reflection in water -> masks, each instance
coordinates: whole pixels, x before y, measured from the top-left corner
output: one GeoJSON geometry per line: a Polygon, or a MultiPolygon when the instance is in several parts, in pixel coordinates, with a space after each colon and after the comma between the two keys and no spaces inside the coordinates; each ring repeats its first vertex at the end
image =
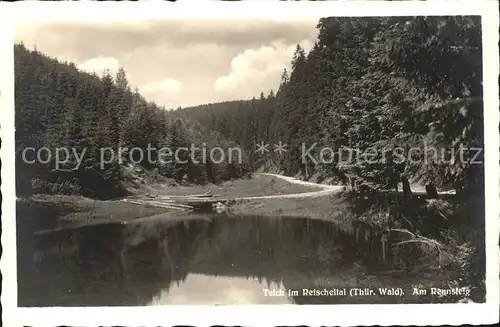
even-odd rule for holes
{"type": "Polygon", "coordinates": [[[373,276],[367,276],[367,267],[375,268],[381,260],[380,238],[375,237],[363,226],[343,226],[319,220],[296,218],[236,217],[201,215],[178,220],[166,216],[120,224],[101,225],[32,236],[24,236],[18,245],[19,275],[19,306],[95,306],[189,304],[240,304],[371,303],[375,302],[396,303],[400,298],[364,299],[341,296],[304,296],[299,292],[293,296],[287,296],[289,291],[307,288],[333,288],[374,286],[373,276]],[[283,296],[268,296],[271,290],[283,292],[283,296]]]}
{"type": "Polygon", "coordinates": [[[276,292],[285,288],[283,283],[268,282],[265,278],[260,281],[256,278],[233,277],[223,276],[218,277],[189,273],[183,283],[176,283],[169,289],[162,290],[159,295],[153,298],[149,305],[169,305],[167,304],[182,305],[188,304],[195,305],[215,305],[222,304],[226,305],[241,304],[289,304],[294,303],[292,298],[285,296],[267,296],[268,292],[276,292]],[[265,292],[262,290],[269,290],[265,292]]]}

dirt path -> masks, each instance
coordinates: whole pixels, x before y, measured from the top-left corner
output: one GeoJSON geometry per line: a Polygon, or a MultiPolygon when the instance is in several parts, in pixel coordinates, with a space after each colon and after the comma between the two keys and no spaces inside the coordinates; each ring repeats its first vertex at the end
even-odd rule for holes
{"type": "Polygon", "coordinates": [[[340,192],[342,191],[342,186],[322,184],[299,180],[292,177],[285,176],[277,174],[265,173],[259,173],[258,175],[264,175],[276,177],[286,181],[293,184],[297,184],[314,187],[322,188],[322,190],[318,191],[305,192],[301,193],[290,194],[276,195],[256,196],[252,197],[242,197],[236,199],[238,200],[254,200],[271,199],[294,198],[299,198],[316,197],[328,195],[340,192]]]}
{"type": "MultiPolygon", "coordinates": [[[[287,199],[310,198],[320,197],[340,192],[342,191],[342,186],[328,185],[299,180],[295,178],[277,174],[263,173],[258,173],[256,177],[260,176],[270,176],[281,179],[291,184],[297,184],[316,189],[320,189],[319,191],[315,190],[314,191],[286,194],[265,195],[259,196],[252,196],[234,197],[234,200],[241,201],[263,200],[272,199],[287,199]]],[[[122,201],[142,205],[146,204],[151,206],[182,210],[185,211],[185,206],[181,207],[175,203],[173,199],[170,199],[164,203],[163,203],[149,199],[122,199],[122,201]]],[[[188,195],[184,196],[178,196],[174,198],[179,199],[188,198],[191,196],[188,195]]]]}

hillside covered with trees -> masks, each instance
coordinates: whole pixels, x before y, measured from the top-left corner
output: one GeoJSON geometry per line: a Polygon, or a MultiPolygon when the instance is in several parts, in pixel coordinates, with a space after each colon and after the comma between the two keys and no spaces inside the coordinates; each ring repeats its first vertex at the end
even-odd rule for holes
{"type": "MultiPolygon", "coordinates": [[[[308,54],[298,45],[289,68],[283,70],[280,86],[276,86],[275,92],[265,93],[251,100],[210,104],[178,110],[180,114],[241,144],[249,154],[249,165],[256,170],[268,170],[315,181],[341,183],[354,192],[345,192],[341,203],[348,208],[344,214],[333,198],[312,205],[322,212],[331,207],[325,219],[348,219],[365,223],[376,230],[375,235],[387,235],[394,251],[408,258],[416,258],[420,265],[461,271],[462,277],[456,285],[472,285],[479,297],[484,296],[485,253],[484,248],[484,148],[482,82],[482,42],[480,16],[432,17],[323,18],[319,20],[317,40],[308,54]],[[416,185],[425,186],[426,197],[414,191],[416,185]],[[439,194],[437,190],[454,190],[456,195],[439,194]],[[286,152],[275,151],[280,143],[286,145],[286,152]],[[261,142],[268,145],[267,151],[259,151],[261,142]]],[[[288,203],[290,210],[300,211],[304,205],[288,203]]],[[[405,264],[396,264],[398,270],[405,264]]]]}
{"type": "Polygon", "coordinates": [[[483,145],[482,76],[481,26],[479,17],[419,17],[345,18],[321,18],[318,24],[318,39],[308,55],[301,47],[297,46],[290,71],[284,70],[277,91],[246,101],[237,101],[204,105],[181,110],[180,114],[218,132],[241,145],[251,154],[249,160],[254,169],[272,167],[285,174],[309,178],[314,175],[320,179],[334,178],[357,189],[397,189],[399,184],[410,193],[410,183],[421,183],[431,195],[439,188],[455,189],[458,193],[473,190],[483,191],[482,149],[483,145]],[[263,154],[256,152],[255,145],[262,141],[270,144],[269,151],[263,154]],[[281,156],[272,147],[280,142],[288,146],[281,156]],[[307,156],[303,159],[304,149],[311,149],[307,156]]]}
{"type": "MultiPolygon", "coordinates": [[[[74,64],[59,61],[19,44],[15,46],[16,189],[18,197],[27,197],[29,201],[18,201],[18,240],[29,239],[31,221],[39,222],[53,218],[54,224],[75,218],[74,212],[83,212],[84,203],[89,213],[80,220],[114,219],[123,221],[155,215],[151,208],[127,209],[122,201],[89,201],[86,197],[106,199],[124,196],[137,179],[138,172],[146,172],[165,185],[220,183],[227,180],[245,177],[256,171],[271,171],[321,183],[335,183],[348,186],[350,191],[335,188],[337,193],[289,197],[290,185],[281,186],[273,180],[268,184],[259,183],[259,178],[241,182],[241,189],[225,184],[224,196],[213,197],[226,201],[227,213],[244,220],[253,215],[263,217],[307,218],[308,223],[286,230],[289,239],[308,248],[306,235],[317,241],[309,222],[327,220],[348,225],[357,241],[363,237],[354,228],[368,230],[369,246],[377,243],[377,271],[398,276],[455,273],[446,285],[471,290],[470,301],[485,301],[485,237],[483,96],[482,85],[482,37],[480,16],[433,17],[334,17],[319,19],[317,41],[308,53],[298,44],[289,68],[283,69],[280,84],[273,90],[264,90],[253,99],[207,104],[170,111],[146,99],[130,87],[123,68],[113,77],[109,73],[99,76],[79,71],[74,64]],[[242,163],[198,159],[194,161],[187,153],[178,160],[162,163],[154,151],[152,161],[139,158],[130,149],[168,148],[174,151],[192,145],[209,149],[243,148],[242,163]],[[28,197],[34,193],[77,194],[84,197],[69,197],[65,203],[58,198],[28,197]],[[47,149],[38,160],[22,158],[28,148],[47,149]],[[62,165],[54,155],[60,149],[70,149],[62,165]],[[117,156],[102,155],[104,149],[129,149],[117,156]],[[414,192],[416,183],[425,187],[425,192],[414,192]],[[259,191],[241,201],[252,187],[259,191]],[[65,206],[75,210],[66,213],[65,206]]],[[[248,235],[264,241],[260,231],[250,233],[244,222],[243,234],[236,231],[232,219],[225,233],[237,238],[232,247],[248,235]]],[[[327,259],[336,256],[335,244],[313,250],[322,252],[327,259]]],[[[192,188],[182,190],[194,195],[211,189],[205,186],[192,193],[192,188]]],[[[273,230],[268,236],[282,238],[281,231],[273,230]]],[[[266,219],[265,223],[280,224],[279,219],[266,219]]],[[[172,189],[166,186],[163,190],[174,197],[172,189]]],[[[211,227],[209,237],[218,236],[211,227]]],[[[300,262],[310,269],[301,256],[300,262]]],[[[145,198],[155,198],[150,192],[145,198]]]]}
{"type": "MultiPolygon", "coordinates": [[[[212,147],[228,148],[236,145],[224,138],[219,133],[202,128],[199,123],[192,123],[142,97],[137,90],[131,90],[124,70],[120,69],[115,77],[106,72],[102,77],[79,71],[73,63],[61,62],[36,51],[28,50],[23,44],[15,45],[15,85],[16,163],[16,186],[17,196],[24,196],[32,193],[77,194],[98,198],[109,198],[125,194],[124,183],[132,179],[135,169],[151,171],[160,178],[169,178],[178,182],[202,184],[209,182],[214,183],[243,176],[246,168],[236,161],[216,163],[196,157],[194,162],[188,153],[179,151],[180,160],[160,160],[158,151],[150,151],[151,159],[146,157],[148,144],[153,149],[167,148],[174,152],[181,147],[189,147],[194,144],[201,149],[204,143],[208,153],[212,147]],[[125,150],[118,156],[118,148],[131,149],[135,147],[144,150],[142,160],[138,150],[131,154],[125,150]],[[60,156],[59,166],[56,161],[57,148],[60,156]],[[78,166],[78,157],[84,158],[78,166]],[[67,153],[61,149],[69,149],[67,153]]],[[[203,153],[198,151],[197,156],[203,153]]]]}

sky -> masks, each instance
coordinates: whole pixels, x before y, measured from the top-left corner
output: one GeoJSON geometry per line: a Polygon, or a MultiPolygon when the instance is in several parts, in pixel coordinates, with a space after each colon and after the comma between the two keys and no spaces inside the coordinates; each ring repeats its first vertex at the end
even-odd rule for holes
{"type": "Polygon", "coordinates": [[[102,74],[107,67],[113,75],[122,66],[125,70],[132,88],[137,87],[145,98],[170,109],[214,102],[258,97],[263,90],[266,95],[272,89],[276,91],[284,68],[289,69],[294,50],[298,42],[308,52],[317,37],[316,20],[278,21],[253,19],[245,20],[175,20],[171,19],[113,23],[51,22],[23,23],[15,26],[15,41],[24,43],[28,48],[35,48],[52,57],[73,62],[82,70],[102,74]]]}

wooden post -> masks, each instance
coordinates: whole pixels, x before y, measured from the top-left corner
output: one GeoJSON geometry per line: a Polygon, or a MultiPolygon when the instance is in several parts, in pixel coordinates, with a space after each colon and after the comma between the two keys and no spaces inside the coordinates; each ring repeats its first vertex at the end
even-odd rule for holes
{"type": "Polygon", "coordinates": [[[381,237],[382,249],[382,262],[385,262],[386,258],[386,243],[388,239],[386,234],[384,232],[381,237]]]}
{"type": "Polygon", "coordinates": [[[401,179],[403,187],[403,195],[405,199],[411,199],[412,197],[412,193],[408,178],[405,176],[401,176],[401,179]]]}

